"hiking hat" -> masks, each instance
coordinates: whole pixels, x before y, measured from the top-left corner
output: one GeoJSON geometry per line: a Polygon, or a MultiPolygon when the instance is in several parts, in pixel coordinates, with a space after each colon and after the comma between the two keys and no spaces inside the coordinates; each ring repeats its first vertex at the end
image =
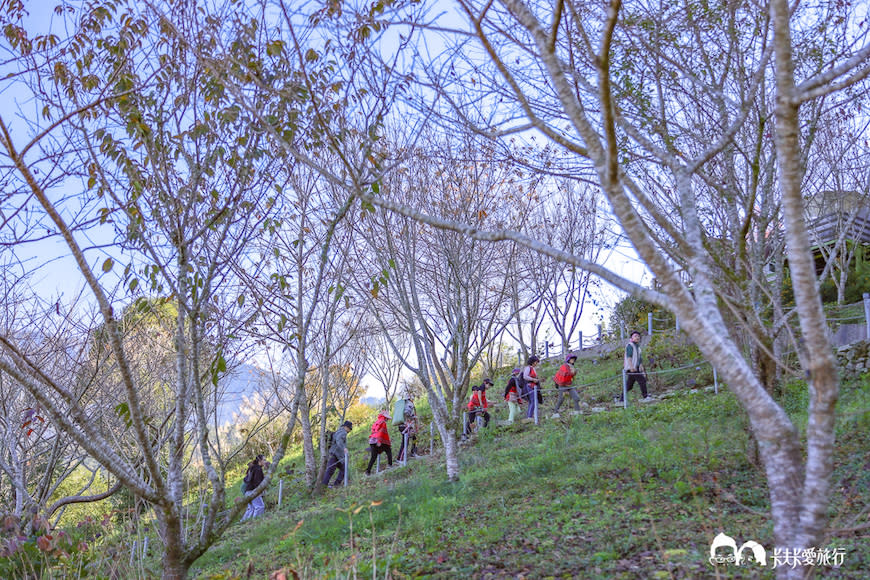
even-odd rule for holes
{"type": "Polygon", "coordinates": [[[493,385],[493,384],[490,378],[484,378],[483,380],[483,384],[493,385]]]}
{"type": "Polygon", "coordinates": [[[569,353],[566,357],[565,361],[566,363],[572,359],[577,360],[577,355],[572,353],[569,353]]]}
{"type": "Polygon", "coordinates": [[[382,415],[386,418],[384,419],[392,419],[392,418],[388,411],[382,411],[381,414],[382,415]]]}
{"type": "Polygon", "coordinates": [[[347,428],[352,430],[353,426],[352,422],[348,420],[342,424],[342,427],[347,427],[347,428]]]}
{"type": "Polygon", "coordinates": [[[522,370],[518,368],[514,368],[512,371],[512,375],[518,375],[521,371],[522,370]]]}

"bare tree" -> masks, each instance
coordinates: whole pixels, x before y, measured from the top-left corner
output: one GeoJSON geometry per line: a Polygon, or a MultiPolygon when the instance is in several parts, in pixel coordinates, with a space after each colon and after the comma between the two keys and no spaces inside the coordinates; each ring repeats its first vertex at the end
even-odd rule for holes
{"type": "MultiPolygon", "coordinates": [[[[479,103],[507,102],[514,107],[488,119],[478,129],[492,136],[507,136],[533,128],[592,170],[628,238],[660,284],[657,290],[643,288],[584,258],[558,249],[515,231],[489,231],[480,224],[416,210],[407,203],[367,196],[372,203],[430,225],[459,232],[478,240],[511,240],[598,275],[606,281],[675,313],[692,339],[721,372],[747,412],[759,445],[769,484],[776,546],[802,549],[823,540],[832,461],[833,423],[838,382],[820,301],[804,215],[800,109],[807,102],[863,82],[868,74],[866,32],[851,24],[852,13],[844,5],[823,5],[838,17],[839,50],[831,61],[796,61],[791,29],[804,24],[802,13],[781,0],[774,0],[759,9],[746,3],[720,15],[730,24],[724,29],[736,32],[743,17],[759,24],[755,44],[711,38],[721,27],[706,27],[683,5],[656,13],[657,4],[642,15],[616,1],[605,6],[568,2],[556,3],[510,0],[498,3],[482,3],[460,0],[459,5],[493,68],[442,78],[441,95],[450,95],[451,84],[465,93],[497,90],[472,101],[479,103]],[[809,424],[805,445],[783,409],[775,402],[731,335],[719,297],[714,270],[716,247],[705,233],[704,211],[708,206],[699,195],[698,180],[705,165],[725,152],[754,102],[771,94],[761,94],[764,79],[773,79],[777,181],[789,271],[795,287],[796,315],[806,349],[800,352],[810,391],[809,424]],[[711,119],[708,142],[696,149],[680,147],[680,123],[663,126],[639,115],[627,114],[632,103],[647,101],[681,122],[682,95],[722,94],[722,78],[736,83],[727,109],[711,119]],[[627,52],[633,34],[672,30],[677,16],[690,32],[664,50],[649,52],[661,72],[672,69],[677,74],[635,75],[632,64],[645,59],[642,51],[627,52]],[[646,152],[634,164],[649,160],[668,183],[662,198],[649,197],[654,191],[636,180],[637,171],[622,153],[627,149],[646,152]],[[727,67],[738,56],[745,59],[750,72],[734,78],[727,67]],[[704,61],[702,48],[715,43],[732,51],[704,61]],[[626,93],[629,79],[638,90],[626,93]]],[[[803,571],[782,567],[777,572],[783,576],[803,576],[803,571]]],[[[457,107],[467,122],[480,120],[457,107]]]]}

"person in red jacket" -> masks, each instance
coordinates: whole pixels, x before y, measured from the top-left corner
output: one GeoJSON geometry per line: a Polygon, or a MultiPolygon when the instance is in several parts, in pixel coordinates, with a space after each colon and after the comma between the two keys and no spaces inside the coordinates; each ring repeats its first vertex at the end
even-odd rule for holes
{"type": "Polygon", "coordinates": [[[576,389],[573,386],[573,382],[576,372],[574,365],[577,359],[575,354],[569,353],[566,358],[564,363],[559,369],[553,379],[557,386],[559,393],[554,413],[558,414],[561,405],[565,397],[566,391],[571,396],[573,401],[574,411],[579,413],[580,409],[580,399],[576,389]]]}
{"type": "Polygon", "coordinates": [[[522,370],[518,368],[514,368],[506,386],[504,396],[505,400],[508,402],[509,410],[509,414],[508,423],[514,423],[516,417],[519,413],[519,406],[522,400],[521,395],[521,390],[518,385],[517,380],[522,370]]]}
{"type": "Polygon", "coordinates": [[[493,384],[489,378],[485,378],[483,382],[480,386],[476,386],[472,388],[472,396],[467,406],[468,412],[468,421],[466,427],[466,433],[471,433],[471,426],[475,421],[478,414],[482,414],[484,421],[484,427],[486,427],[490,419],[490,415],[487,411],[488,407],[488,402],[486,398],[486,387],[493,384]]]}
{"type": "Polygon", "coordinates": [[[369,440],[371,457],[366,470],[366,475],[371,475],[371,469],[380,453],[386,452],[389,466],[392,466],[392,460],[391,443],[387,427],[387,421],[392,417],[385,411],[381,411],[376,420],[372,426],[371,435],[369,440]]]}

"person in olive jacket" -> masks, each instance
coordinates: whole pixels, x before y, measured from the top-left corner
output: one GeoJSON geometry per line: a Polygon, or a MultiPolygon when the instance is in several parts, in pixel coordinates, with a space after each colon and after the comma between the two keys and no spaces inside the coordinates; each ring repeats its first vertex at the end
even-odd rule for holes
{"type": "Polygon", "coordinates": [[[332,445],[329,450],[328,465],[323,480],[323,485],[331,487],[330,480],[337,468],[338,472],[334,485],[339,485],[343,482],[345,469],[345,463],[347,452],[347,436],[352,429],[353,425],[351,421],[345,421],[339,429],[334,433],[332,445]]]}

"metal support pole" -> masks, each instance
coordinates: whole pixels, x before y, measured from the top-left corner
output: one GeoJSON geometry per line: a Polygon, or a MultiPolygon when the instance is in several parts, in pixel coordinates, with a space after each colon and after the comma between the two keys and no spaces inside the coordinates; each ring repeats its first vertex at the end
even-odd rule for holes
{"type": "Polygon", "coordinates": [[[545,344],[545,356],[548,360],[550,358],[549,347],[549,342],[548,340],[545,344]]]}
{"type": "Polygon", "coordinates": [[[344,472],[343,483],[344,487],[348,487],[349,473],[349,453],[347,449],[345,449],[344,458],[344,472]]]}
{"type": "Polygon", "coordinates": [[[870,340],[870,293],[863,293],[863,301],[865,317],[866,337],[867,340],[870,340]]]}
{"type": "Polygon", "coordinates": [[[467,436],[469,435],[468,431],[467,416],[467,412],[463,411],[462,418],[462,423],[463,431],[462,429],[463,436],[467,436]]]}
{"type": "Polygon", "coordinates": [[[628,409],[627,383],[627,374],[624,369],[622,374],[623,378],[623,405],[624,409],[628,409]]]}
{"type": "Polygon", "coordinates": [[[147,551],[148,547],[149,537],[146,535],[143,540],[142,553],[142,558],[146,557],[147,555],[147,551]]]}
{"type": "Polygon", "coordinates": [[[648,335],[652,337],[653,331],[653,313],[649,311],[648,316],[648,335]]]}
{"type": "Polygon", "coordinates": [[[623,322],[621,322],[620,325],[620,340],[623,341],[625,340],[625,326],[623,322]]]}
{"type": "Polygon", "coordinates": [[[376,474],[380,473],[379,472],[380,456],[380,452],[379,452],[376,457],[376,474]]]}
{"type": "Polygon", "coordinates": [[[531,393],[534,398],[535,407],[534,410],[534,417],[535,425],[539,425],[539,405],[538,390],[539,386],[537,384],[531,393]]]}
{"type": "Polygon", "coordinates": [[[719,390],[718,385],[718,380],[716,367],[714,365],[713,369],[714,385],[714,390],[715,394],[718,394],[719,390]]]}
{"type": "Polygon", "coordinates": [[[132,566],[136,552],[137,544],[138,543],[134,540],[131,547],[131,552],[129,565],[132,566]]]}
{"type": "Polygon", "coordinates": [[[583,345],[583,334],[581,330],[579,333],[579,343],[578,341],[579,346],[579,350],[582,351],[584,346],[583,345]]]}
{"type": "Polygon", "coordinates": [[[278,500],[278,508],[280,508],[282,503],[283,487],[283,479],[279,479],[278,500]]]}
{"type": "Polygon", "coordinates": [[[680,331],[680,326],[679,317],[678,319],[675,315],[675,329],[678,334],[680,331]]]}
{"type": "Polygon", "coordinates": [[[409,437],[407,433],[403,433],[403,451],[402,455],[403,455],[402,461],[403,467],[407,465],[408,450],[409,437]]]}
{"type": "Polygon", "coordinates": [[[434,448],[434,422],[430,422],[430,456],[433,452],[434,448]]]}
{"type": "Polygon", "coordinates": [[[602,324],[598,324],[597,327],[597,340],[599,344],[600,344],[602,340],[603,328],[602,324]]]}

